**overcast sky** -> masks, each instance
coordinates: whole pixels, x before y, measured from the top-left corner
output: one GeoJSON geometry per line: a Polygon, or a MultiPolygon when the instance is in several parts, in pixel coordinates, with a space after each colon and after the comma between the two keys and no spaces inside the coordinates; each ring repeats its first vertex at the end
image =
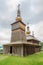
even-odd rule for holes
{"type": "Polygon", "coordinates": [[[43,41],[43,0],[0,0],[0,44],[2,44],[10,42],[11,36],[11,28],[10,24],[14,22],[17,14],[17,5],[20,4],[21,5],[20,10],[21,8],[21,15],[22,19],[25,24],[29,23],[30,28],[31,32],[34,31],[35,37],[41,41],[43,41]]]}

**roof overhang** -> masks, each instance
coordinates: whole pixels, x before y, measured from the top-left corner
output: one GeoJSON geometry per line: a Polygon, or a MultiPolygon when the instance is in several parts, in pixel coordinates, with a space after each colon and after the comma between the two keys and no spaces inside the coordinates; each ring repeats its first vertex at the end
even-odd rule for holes
{"type": "Polygon", "coordinates": [[[40,46],[42,45],[38,44],[34,44],[29,42],[21,41],[16,41],[18,42],[13,42],[5,44],[2,46],[11,45],[24,45],[22,44],[29,45],[40,46]]]}

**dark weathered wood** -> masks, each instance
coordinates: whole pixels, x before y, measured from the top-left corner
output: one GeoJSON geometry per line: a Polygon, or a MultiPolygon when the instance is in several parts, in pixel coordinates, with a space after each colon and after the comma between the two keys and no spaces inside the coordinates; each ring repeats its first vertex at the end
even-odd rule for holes
{"type": "Polygon", "coordinates": [[[23,23],[19,22],[15,23],[12,25],[12,33],[11,38],[11,42],[20,41],[26,41],[25,30],[25,25],[23,23]]]}
{"type": "Polygon", "coordinates": [[[17,45],[19,44],[14,44],[16,45],[12,45],[12,50],[10,53],[10,48],[11,46],[6,46],[8,45],[4,46],[4,53],[7,54],[11,54],[12,51],[13,56],[14,55],[23,56],[25,56],[36,53],[36,52],[40,52],[40,48],[42,47],[38,46],[31,45],[25,44],[27,45],[23,44],[19,45],[21,44],[17,45]]]}

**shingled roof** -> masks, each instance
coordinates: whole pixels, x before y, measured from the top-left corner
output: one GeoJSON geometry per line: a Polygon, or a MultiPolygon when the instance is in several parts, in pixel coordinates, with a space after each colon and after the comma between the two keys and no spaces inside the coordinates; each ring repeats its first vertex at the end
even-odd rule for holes
{"type": "Polygon", "coordinates": [[[25,37],[27,38],[25,39],[30,40],[34,40],[40,42],[38,39],[35,39],[37,38],[31,35],[29,35],[25,37]]]}

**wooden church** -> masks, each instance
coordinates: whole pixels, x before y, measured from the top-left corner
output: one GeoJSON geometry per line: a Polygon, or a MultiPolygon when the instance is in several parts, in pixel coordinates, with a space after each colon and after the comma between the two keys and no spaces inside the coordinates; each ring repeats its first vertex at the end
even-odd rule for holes
{"type": "Polygon", "coordinates": [[[3,45],[4,53],[5,54],[11,54],[19,56],[26,56],[40,51],[41,49],[40,41],[35,38],[34,35],[30,35],[29,26],[27,26],[27,32],[25,32],[25,30],[26,24],[22,22],[22,20],[20,12],[20,5],[18,5],[17,17],[16,18],[15,22],[11,24],[12,29],[11,33],[12,31],[11,36],[11,42],[7,44],[5,44],[3,45]]]}

